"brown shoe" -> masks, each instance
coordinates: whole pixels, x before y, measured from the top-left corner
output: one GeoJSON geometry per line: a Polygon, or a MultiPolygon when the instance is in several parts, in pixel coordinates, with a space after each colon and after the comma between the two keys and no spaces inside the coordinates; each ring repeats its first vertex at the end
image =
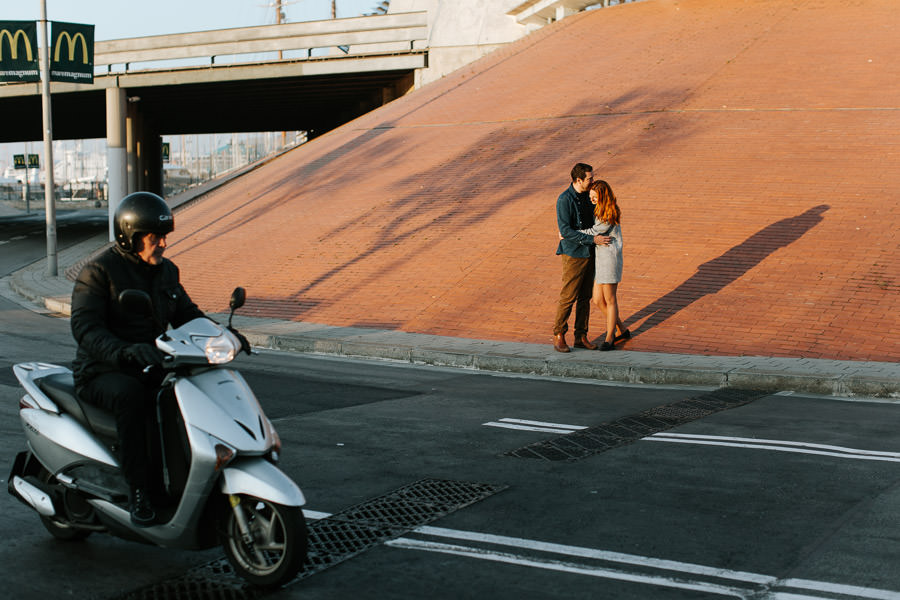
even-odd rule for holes
{"type": "Polygon", "coordinates": [[[554,335],[554,348],[556,351],[565,353],[570,352],[570,348],[568,346],[566,342],[564,333],[554,335]]]}
{"type": "Polygon", "coordinates": [[[598,346],[590,342],[587,338],[586,333],[576,337],[574,344],[575,347],[582,348],[590,350],[594,350],[598,349],[598,346]]]}

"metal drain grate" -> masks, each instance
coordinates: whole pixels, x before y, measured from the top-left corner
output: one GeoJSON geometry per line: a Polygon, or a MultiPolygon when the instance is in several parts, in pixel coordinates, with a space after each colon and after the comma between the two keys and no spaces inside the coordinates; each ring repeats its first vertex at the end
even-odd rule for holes
{"type": "Polygon", "coordinates": [[[749,403],[769,394],[758,390],[722,388],[710,393],[650,409],[644,412],[547,440],[539,442],[505,453],[505,455],[523,458],[538,458],[551,461],[577,460],[608,450],[632,443],[642,438],[715,413],[749,403]]]}
{"type": "Polygon", "coordinates": [[[350,522],[341,522],[325,519],[314,523],[309,528],[309,550],[306,562],[300,576],[303,577],[333,565],[368,549],[392,537],[390,531],[374,529],[363,524],[358,524],[350,522]]]}
{"type": "MultiPolygon", "coordinates": [[[[309,524],[309,549],[307,558],[295,582],[353,557],[387,540],[399,537],[412,530],[501,491],[507,487],[478,483],[431,479],[423,479],[330,516],[309,524]]],[[[246,583],[237,576],[226,559],[221,558],[192,569],[183,576],[144,587],[116,598],[122,600],[254,600],[263,596],[265,592],[246,583]]]]}
{"type": "Polygon", "coordinates": [[[225,572],[214,569],[210,566],[204,565],[181,577],[156,584],[150,585],[117,597],[118,600],[255,600],[261,596],[260,591],[239,580],[230,568],[225,572]]]}
{"type": "Polygon", "coordinates": [[[457,510],[485,498],[506,488],[506,486],[496,486],[485,484],[444,480],[424,479],[399,489],[384,497],[394,497],[421,503],[430,503],[436,506],[443,506],[457,510]]]}
{"type": "Polygon", "coordinates": [[[310,525],[310,557],[297,579],[307,577],[321,570],[350,558],[386,540],[398,537],[419,526],[426,524],[505,489],[505,486],[447,480],[424,479],[347,509],[310,525]],[[321,528],[327,530],[348,526],[355,528],[359,531],[346,548],[335,548],[325,553],[327,559],[317,565],[314,561],[318,551],[314,541],[321,528]]]}

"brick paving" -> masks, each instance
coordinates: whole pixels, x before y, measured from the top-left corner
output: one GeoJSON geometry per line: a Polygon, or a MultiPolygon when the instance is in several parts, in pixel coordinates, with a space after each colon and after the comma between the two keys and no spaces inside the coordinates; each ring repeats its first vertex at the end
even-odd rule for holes
{"type": "MultiPolygon", "coordinates": [[[[623,317],[637,335],[624,346],[634,351],[733,356],[801,357],[869,361],[900,361],[900,252],[900,165],[897,133],[900,129],[900,16],[894,0],[648,0],[568,17],[461,70],[319,138],[180,209],[168,253],[179,265],[190,293],[206,311],[223,311],[232,285],[246,286],[250,299],[245,314],[257,317],[475,339],[549,344],[560,275],[554,205],[575,161],[588,161],[616,192],[623,211],[626,274],[618,290],[623,317]]],[[[603,334],[602,316],[594,312],[592,338],[603,334]]]]}

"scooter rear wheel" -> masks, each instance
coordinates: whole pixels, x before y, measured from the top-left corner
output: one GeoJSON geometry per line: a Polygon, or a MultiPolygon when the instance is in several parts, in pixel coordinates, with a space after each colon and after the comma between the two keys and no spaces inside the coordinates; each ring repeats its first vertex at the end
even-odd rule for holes
{"type": "Polygon", "coordinates": [[[285,506],[250,496],[241,495],[238,507],[230,511],[223,532],[222,545],[229,560],[236,573],[254,585],[265,587],[274,587],[286,583],[295,577],[306,558],[308,545],[308,535],[302,508],[285,506]],[[234,510],[241,510],[252,540],[245,540],[234,510]]]}

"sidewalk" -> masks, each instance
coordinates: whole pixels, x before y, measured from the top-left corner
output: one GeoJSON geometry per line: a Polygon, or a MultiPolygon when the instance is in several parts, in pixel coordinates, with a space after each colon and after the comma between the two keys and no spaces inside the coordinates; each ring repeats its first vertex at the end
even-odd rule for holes
{"type": "MultiPolygon", "coordinates": [[[[292,352],[386,359],[415,363],[502,372],[644,384],[751,388],[843,397],[864,397],[900,399],[900,363],[791,358],[710,356],[627,351],[621,350],[606,352],[578,350],[565,354],[554,352],[549,334],[547,344],[488,341],[372,329],[243,317],[237,314],[234,322],[254,346],[292,352]]],[[[0,280],[0,292],[14,293],[54,313],[69,316],[73,283],[65,278],[65,270],[107,243],[106,235],[102,234],[58,253],[59,277],[46,275],[46,261],[41,260],[0,280]]]]}

